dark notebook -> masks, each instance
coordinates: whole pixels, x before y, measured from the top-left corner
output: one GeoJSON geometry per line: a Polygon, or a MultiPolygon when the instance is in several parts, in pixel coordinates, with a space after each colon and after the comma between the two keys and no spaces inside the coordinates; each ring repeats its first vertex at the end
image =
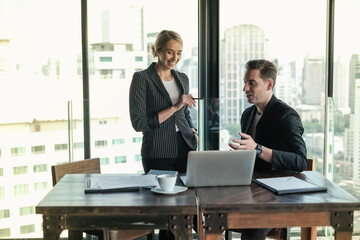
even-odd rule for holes
{"type": "Polygon", "coordinates": [[[298,178],[291,176],[287,177],[264,178],[253,179],[254,182],[280,195],[282,194],[299,193],[312,192],[316,192],[327,191],[327,187],[321,187],[314,184],[298,178]]]}

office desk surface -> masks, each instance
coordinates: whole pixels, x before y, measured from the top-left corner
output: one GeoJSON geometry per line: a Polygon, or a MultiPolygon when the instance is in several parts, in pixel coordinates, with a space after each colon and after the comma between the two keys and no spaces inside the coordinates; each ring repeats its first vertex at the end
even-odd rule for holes
{"type": "Polygon", "coordinates": [[[215,207],[221,205],[221,209],[230,209],[233,207],[247,211],[255,211],[265,209],[272,211],[278,211],[285,207],[290,207],[297,208],[301,206],[302,209],[310,209],[315,206],[318,211],[320,206],[326,209],[331,207],[332,210],[343,209],[348,205],[350,208],[355,207],[360,207],[360,201],[335,184],[330,181],[318,172],[314,171],[305,171],[301,173],[282,172],[274,173],[264,173],[255,172],[253,178],[277,177],[288,176],[295,176],[315,184],[319,186],[323,186],[327,187],[327,192],[320,192],[278,195],[255,183],[251,183],[251,186],[207,187],[201,187],[196,189],[200,202],[201,207],[215,207]]]}
{"type": "Polygon", "coordinates": [[[226,229],[257,228],[270,228],[300,226],[300,227],[325,226],[333,226],[335,230],[346,234],[336,239],[352,239],[347,237],[352,231],[353,221],[353,211],[360,208],[360,201],[351,195],[316,171],[306,171],[301,173],[283,172],[269,172],[265,173],[255,172],[252,178],[268,177],[295,176],[313,183],[319,186],[323,186],[327,187],[327,192],[304,193],[294,194],[278,195],[252,182],[250,186],[218,187],[205,187],[197,188],[196,192],[199,199],[200,212],[204,215],[204,227],[205,235],[208,235],[207,239],[217,239],[219,233],[226,229]],[[217,237],[211,237],[211,234],[217,235],[217,237]]]}
{"type": "Polygon", "coordinates": [[[36,214],[43,214],[44,235],[45,239],[56,239],[63,229],[78,230],[91,229],[89,230],[102,229],[138,229],[173,228],[174,231],[179,233],[179,239],[191,239],[192,235],[191,228],[193,216],[197,214],[197,207],[195,193],[194,189],[188,189],[187,191],[173,195],[164,195],[151,192],[150,189],[142,190],[137,192],[105,193],[84,194],[86,180],[91,176],[87,174],[73,174],[64,176],[36,207],[36,214]],[[57,233],[51,233],[51,229],[57,233]]]}

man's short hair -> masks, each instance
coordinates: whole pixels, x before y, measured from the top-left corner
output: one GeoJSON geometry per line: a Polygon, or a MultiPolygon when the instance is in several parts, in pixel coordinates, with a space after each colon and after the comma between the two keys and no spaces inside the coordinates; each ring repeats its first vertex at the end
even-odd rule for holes
{"type": "Polygon", "coordinates": [[[264,82],[268,79],[271,78],[274,82],[273,87],[275,86],[277,74],[277,68],[275,64],[270,61],[263,59],[259,59],[255,60],[251,60],[247,62],[245,66],[246,70],[246,71],[259,69],[260,71],[260,77],[264,82]]]}

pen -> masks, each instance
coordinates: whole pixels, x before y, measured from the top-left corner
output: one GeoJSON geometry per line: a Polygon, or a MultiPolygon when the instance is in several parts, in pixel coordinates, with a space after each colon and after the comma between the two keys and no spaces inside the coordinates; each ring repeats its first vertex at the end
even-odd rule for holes
{"type": "Polygon", "coordinates": [[[93,188],[85,189],[85,193],[107,193],[124,192],[135,192],[140,190],[140,187],[138,186],[134,186],[136,187],[123,187],[119,188],[103,189],[99,188],[95,189],[93,188]]]}
{"type": "Polygon", "coordinates": [[[196,98],[198,97],[194,98],[195,97],[191,98],[195,100],[201,100],[205,98],[196,98]]]}

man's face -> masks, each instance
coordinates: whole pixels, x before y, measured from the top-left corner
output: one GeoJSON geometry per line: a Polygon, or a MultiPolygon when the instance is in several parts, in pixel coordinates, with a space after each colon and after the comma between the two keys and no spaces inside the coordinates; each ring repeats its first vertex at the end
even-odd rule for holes
{"type": "Polygon", "coordinates": [[[257,105],[267,104],[269,94],[273,93],[272,92],[272,86],[270,82],[271,81],[273,80],[270,79],[265,82],[260,78],[260,70],[256,69],[254,70],[250,70],[245,74],[243,91],[245,92],[248,102],[257,105]]]}

